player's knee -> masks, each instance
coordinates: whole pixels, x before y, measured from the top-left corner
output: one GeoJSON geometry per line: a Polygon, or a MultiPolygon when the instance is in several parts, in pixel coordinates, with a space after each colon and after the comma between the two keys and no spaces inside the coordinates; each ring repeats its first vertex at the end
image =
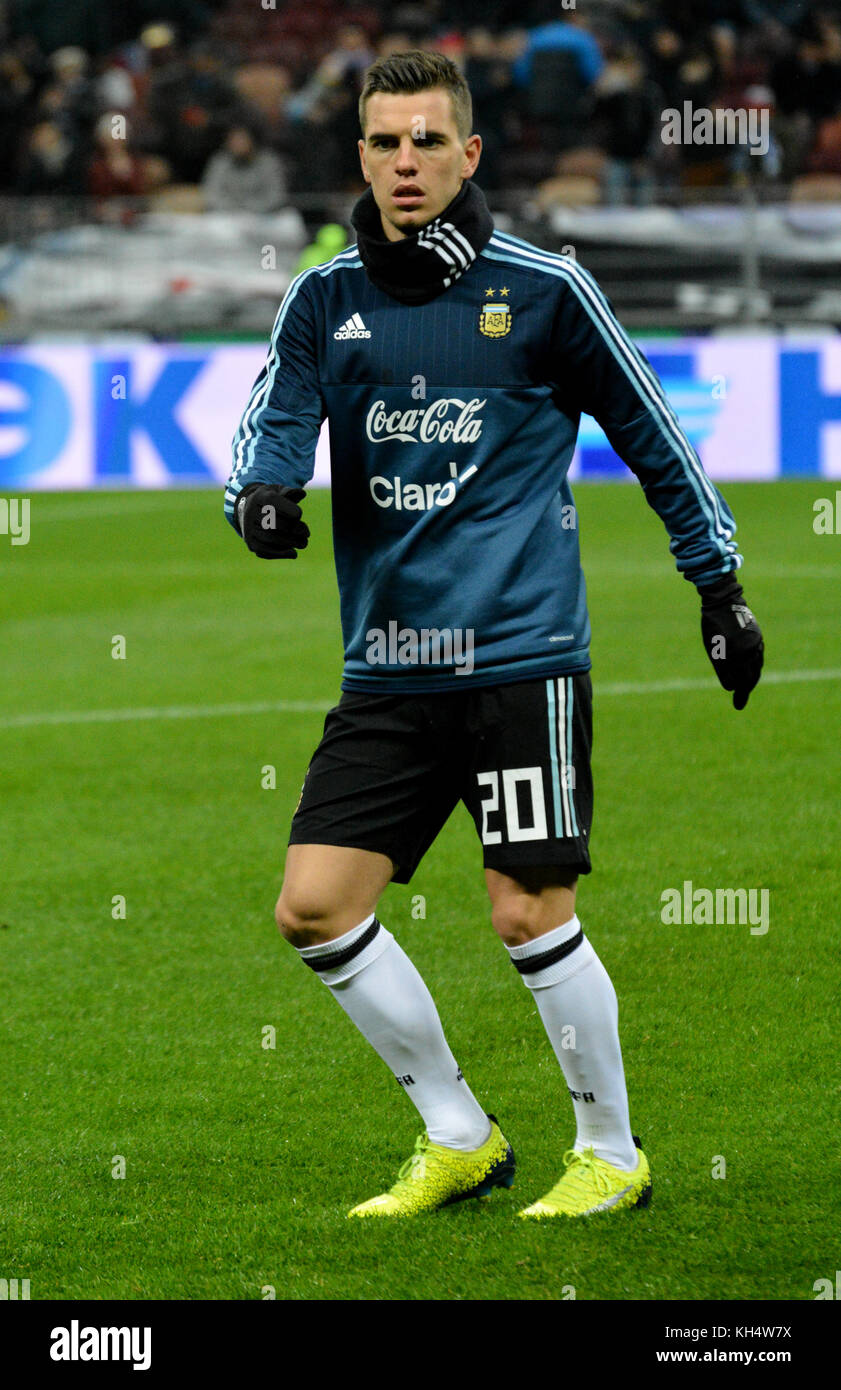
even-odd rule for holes
{"type": "Polygon", "coordinates": [[[332,938],[334,934],[331,918],[332,914],[316,899],[291,893],[284,888],[276,904],[275,919],[280,933],[296,948],[317,945],[332,938]]]}
{"type": "Polygon", "coordinates": [[[491,873],[488,883],[491,898],[492,922],[494,929],[508,948],[523,945],[570,919],[574,913],[577,873],[558,866],[527,868],[519,871],[517,880],[491,873]]]}
{"type": "Polygon", "coordinates": [[[527,898],[511,897],[494,904],[492,910],[492,925],[507,947],[512,947],[524,944],[534,937],[536,924],[536,914],[527,898]]]}
{"type": "Polygon", "coordinates": [[[503,896],[492,904],[492,925],[507,947],[523,945],[568,920],[575,911],[573,895],[547,911],[547,906],[538,895],[523,893],[503,896]]]}

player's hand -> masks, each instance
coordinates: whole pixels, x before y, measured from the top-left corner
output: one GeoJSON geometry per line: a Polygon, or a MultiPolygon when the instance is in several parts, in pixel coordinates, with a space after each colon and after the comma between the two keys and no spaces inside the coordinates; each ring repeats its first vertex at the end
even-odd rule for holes
{"type": "Polygon", "coordinates": [[[741,710],[746,706],[749,695],[759,680],[764,658],[764,642],[760,628],[751,610],[746,606],[741,585],[732,577],[728,576],[716,585],[699,590],[702,599],[701,622],[703,642],[718,677],[725,690],[733,692],[734,709],[741,710]]]}
{"type": "Polygon", "coordinates": [[[275,484],[252,483],[243,488],[236,500],[234,514],[237,528],[251,551],[261,558],[297,558],[297,551],[306,548],[310,533],[298,504],[306,495],[304,490],[275,484]]]}

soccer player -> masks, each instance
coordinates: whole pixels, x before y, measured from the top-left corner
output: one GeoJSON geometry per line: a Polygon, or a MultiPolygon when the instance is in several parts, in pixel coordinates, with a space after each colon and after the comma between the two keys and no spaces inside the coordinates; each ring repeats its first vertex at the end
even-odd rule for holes
{"type": "MultiPolygon", "coordinates": [[[[367,71],[361,96],[359,153],[367,190],[352,212],[357,245],[294,278],[278,312],[268,353],[235,436],[225,506],[228,519],[257,557],[294,559],[309,539],[301,508],[323,418],[330,427],[333,525],[345,654],[341,701],[328,715],[293,819],[277,918],[279,929],[386,1063],[421,1115],[425,1129],[390,1190],[360,1202],[349,1216],[402,1217],[513,1183],[515,1159],[509,1142],[471,1090],[446,1040],[430,991],[403,949],[374,914],[388,882],[407,883],[459,800],[468,807],[481,841],[492,922],[537,1007],[571,1095],[577,1131],[556,1186],[519,1213],[528,1218],[572,1217],[647,1204],[651,1190],[650,1167],[630,1124],[613,985],[576,914],[577,876],[589,873],[591,705],[589,628],[574,506],[567,476],[582,410],[595,416],[665,524],[678,570],[700,590],[702,635],[717,674],[741,710],[760,675],[764,643],[738,583],[734,520],[678,423],[653,370],[626,336],[594,279],[574,262],[497,231],[473,177],[481,155],[468,88],[454,64],[436,53],[412,52],[381,58],[367,71]]],[[[453,905],[453,959],[458,959],[458,919],[453,905]]]]}

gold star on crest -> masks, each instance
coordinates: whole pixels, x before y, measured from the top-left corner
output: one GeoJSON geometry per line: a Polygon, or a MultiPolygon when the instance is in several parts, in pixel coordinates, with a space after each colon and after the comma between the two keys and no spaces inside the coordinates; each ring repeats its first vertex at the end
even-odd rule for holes
{"type": "Polygon", "coordinates": [[[502,287],[500,291],[500,296],[508,296],[509,292],[508,287],[502,287]]]}
{"type": "Polygon", "coordinates": [[[495,292],[493,288],[488,288],[485,293],[486,293],[486,296],[492,296],[495,292]]]}

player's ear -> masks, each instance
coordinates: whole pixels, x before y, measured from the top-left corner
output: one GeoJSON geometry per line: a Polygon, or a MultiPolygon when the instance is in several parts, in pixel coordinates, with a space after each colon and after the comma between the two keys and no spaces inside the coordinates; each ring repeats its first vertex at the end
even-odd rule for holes
{"type": "Polygon", "coordinates": [[[370,176],[367,169],[364,156],[365,142],[363,138],[358,141],[358,147],[361,165],[364,178],[367,184],[371,182],[370,176]]]}
{"type": "Polygon", "coordinates": [[[470,178],[477,168],[482,148],[482,140],[478,133],[470,136],[465,146],[465,155],[461,173],[463,178],[470,178]]]}

